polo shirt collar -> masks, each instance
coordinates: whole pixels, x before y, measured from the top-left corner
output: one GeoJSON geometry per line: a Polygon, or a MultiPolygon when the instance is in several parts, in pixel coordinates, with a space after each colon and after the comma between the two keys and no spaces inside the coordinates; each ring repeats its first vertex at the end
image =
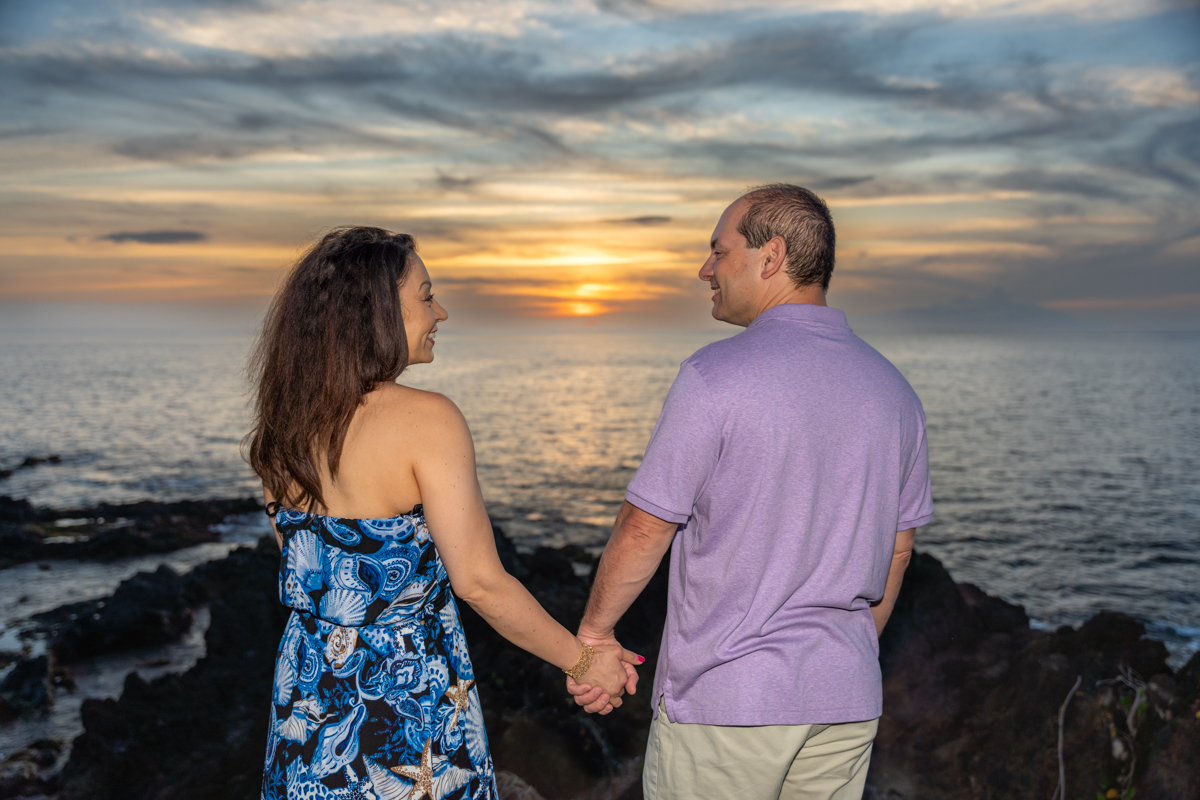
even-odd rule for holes
{"type": "Polygon", "coordinates": [[[819,306],[811,304],[788,303],[775,306],[763,312],[751,325],[755,325],[764,320],[784,320],[849,329],[845,314],[842,310],[825,306],[819,306]]]}

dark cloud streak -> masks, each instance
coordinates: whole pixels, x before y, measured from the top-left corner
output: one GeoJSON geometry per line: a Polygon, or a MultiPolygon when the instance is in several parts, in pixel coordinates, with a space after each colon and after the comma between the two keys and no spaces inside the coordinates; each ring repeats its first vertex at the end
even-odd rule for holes
{"type": "Polygon", "coordinates": [[[650,215],[627,218],[607,220],[612,224],[629,224],[643,226],[656,226],[670,223],[673,219],[668,216],[650,215]]]}
{"type": "Polygon", "coordinates": [[[193,243],[207,241],[208,235],[200,231],[188,230],[151,230],[153,231],[129,232],[116,232],[100,237],[97,241],[106,241],[119,244],[130,242],[149,244],[170,244],[193,243]]]}

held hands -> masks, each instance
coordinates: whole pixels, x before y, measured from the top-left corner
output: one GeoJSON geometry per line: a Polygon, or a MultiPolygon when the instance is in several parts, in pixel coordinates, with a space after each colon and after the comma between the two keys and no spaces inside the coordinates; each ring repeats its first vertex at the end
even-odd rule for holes
{"type": "Polygon", "coordinates": [[[571,677],[567,677],[567,691],[574,696],[576,703],[590,713],[607,714],[622,704],[622,696],[625,692],[635,694],[638,677],[635,666],[644,663],[645,658],[622,648],[611,633],[604,636],[591,636],[581,630],[578,638],[583,642],[592,646],[594,651],[593,661],[587,672],[577,681],[571,677]]]}

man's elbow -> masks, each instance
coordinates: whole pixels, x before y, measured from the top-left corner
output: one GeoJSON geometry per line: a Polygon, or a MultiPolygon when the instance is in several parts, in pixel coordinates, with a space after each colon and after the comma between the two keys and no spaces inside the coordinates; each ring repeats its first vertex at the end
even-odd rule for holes
{"type": "Polygon", "coordinates": [[[625,533],[628,545],[634,550],[646,552],[663,552],[670,546],[676,532],[677,526],[672,523],[669,527],[640,525],[627,527],[625,533]]]}
{"type": "Polygon", "coordinates": [[[678,524],[662,519],[640,509],[627,502],[625,511],[619,520],[617,538],[622,539],[624,545],[636,550],[655,551],[665,551],[673,539],[678,528],[678,524]]]}

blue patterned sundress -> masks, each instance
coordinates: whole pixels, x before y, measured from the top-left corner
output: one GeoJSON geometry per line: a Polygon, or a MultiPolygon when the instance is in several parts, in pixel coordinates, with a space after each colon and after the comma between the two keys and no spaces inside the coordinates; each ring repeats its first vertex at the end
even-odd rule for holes
{"type": "Polygon", "coordinates": [[[412,512],[389,519],[344,519],[280,509],[274,518],[283,543],[279,581],[280,600],[292,609],[277,655],[262,796],[265,800],[480,800],[497,798],[494,772],[466,642],[446,572],[419,505],[412,512]]]}

